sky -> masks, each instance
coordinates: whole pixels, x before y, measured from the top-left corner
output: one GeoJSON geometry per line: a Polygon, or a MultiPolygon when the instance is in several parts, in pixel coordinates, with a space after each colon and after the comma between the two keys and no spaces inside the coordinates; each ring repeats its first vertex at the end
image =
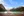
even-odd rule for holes
{"type": "Polygon", "coordinates": [[[24,6],[24,0],[4,0],[4,2],[6,2],[8,4],[7,7],[15,7],[20,6],[24,6]]]}
{"type": "MultiPolygon", "coordinates": [[[[0,4],[3,4],[4,7],[9,10],[10,9],[14,7],[24,6],[24,0],[0,0],[0,4]]],[[[6,13],[6,12],[5,11],[5,13],[6,13]]]]}
{"type": "Polygon", "coordinates": [[[24,6],[24,0],[0,0],[0,4],[1,2],[5,7],[6,8],[11,8],[15,7],[24,6]]]}

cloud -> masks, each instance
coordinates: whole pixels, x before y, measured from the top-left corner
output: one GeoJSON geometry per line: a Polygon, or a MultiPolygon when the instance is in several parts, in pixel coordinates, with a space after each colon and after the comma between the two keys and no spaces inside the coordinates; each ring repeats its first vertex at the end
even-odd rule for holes
{"type": "Polygon", "coordinates": [[[18,4],[17,1],[16,4],[18,4]]]}
{"type": "Polygon", "coordinates": [[[3,5],[7,10],[7,7],[5,7],[9,5],[5,3],[4,0],[0,0],[0,4],[4,4],[3,5]]]}
{"type": "Polygon", "coordinates": [[[20,7],[24,7],[24,5],[19,5],[21,6],[17,6],[20,7]]]}
{"type": "Polygon", "coordinates": [[[23,4],[22,2],[21,4],[23,4]]]}
{"type": "Polygon", "coordinates": [[[24,8],[24,5],[22,5],[23,6],[24,8]]]}
{"type": "Polygon", "coordinates": [[[13,8],[14,7],[8,7],[7,10],[9,10],[13,8]]]}
{"type": "Polygon", "coordinates": [[[5,0],[0,0],[0,4],[4,4],[2,5],[6,8],[4,9],[11,9],[13,7],[8,7],[10,8],[6,7],[9,5],[3,1],[5,0]]]}
{"type": "Polygon", "coordinates": [[[4,1],[5,0],[0,0],[0,4],[2,4],[4,1]]]}

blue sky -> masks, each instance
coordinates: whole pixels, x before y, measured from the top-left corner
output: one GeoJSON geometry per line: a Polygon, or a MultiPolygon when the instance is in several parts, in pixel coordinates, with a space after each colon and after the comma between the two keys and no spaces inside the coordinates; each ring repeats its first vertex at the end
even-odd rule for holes
{"type": "Polygon", "coordinates": [[[8,4],[7,7],[13,7],[24,6],[24,0],[4,0],[4,2],[8,4]]]}

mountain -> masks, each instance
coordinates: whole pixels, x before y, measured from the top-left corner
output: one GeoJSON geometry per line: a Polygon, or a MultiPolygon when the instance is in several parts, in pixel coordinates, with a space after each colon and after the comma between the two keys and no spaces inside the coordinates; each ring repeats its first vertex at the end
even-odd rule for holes
{"type": "Polygon", "coordinates": [[[0,5],[0,12],[2,12],[6,11],[5,7],[1,4],[0,5]]]}
{"type": "Polygon", "coordinates": [[[10,11],[21,11],[19,12],[24,11],[24,7],[22,6],[20,7],[11,9],[10,11]]]}

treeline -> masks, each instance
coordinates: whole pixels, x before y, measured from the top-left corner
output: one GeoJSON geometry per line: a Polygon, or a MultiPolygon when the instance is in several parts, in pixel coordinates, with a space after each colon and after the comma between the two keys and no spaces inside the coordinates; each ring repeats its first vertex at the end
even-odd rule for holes
{"type": "Polygon", "coordinates": [[[24,7],[17,7],[19,8],[14,8],[9,11],[21,11],[19,12],[24,11],[24,7]]]}

